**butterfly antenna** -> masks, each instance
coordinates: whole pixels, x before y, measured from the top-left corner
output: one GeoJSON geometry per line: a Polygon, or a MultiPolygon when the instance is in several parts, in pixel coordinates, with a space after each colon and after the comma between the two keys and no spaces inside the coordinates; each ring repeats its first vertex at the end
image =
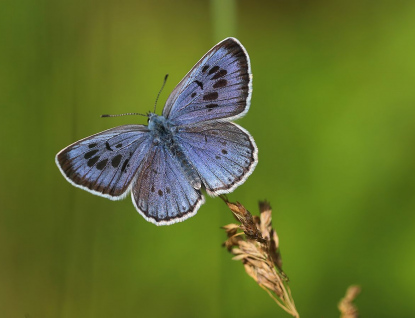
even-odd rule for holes
{"type": "Polygon", "coordinates": [[[126,113],[122,114],[114,114],[116,115],[104,114],[100,116],[102,117],[117,117],[129,115],[138,115],[147,117],[147,115],[139,113],[126,113]]]}
{"type": "Polygon", "coordinates": [[[157,102],[160,95],[166,83],[168,76],[168,74],[166,74],[161,88],[157,96],[154,107],[154,114],[156,110],[156,108],[157,102]]]}

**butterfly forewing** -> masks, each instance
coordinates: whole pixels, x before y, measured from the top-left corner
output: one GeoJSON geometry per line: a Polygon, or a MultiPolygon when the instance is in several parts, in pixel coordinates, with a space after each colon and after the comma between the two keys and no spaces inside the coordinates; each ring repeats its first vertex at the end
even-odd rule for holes
{"type": "Polygon", "coordinates": [[[138,167],[148,151],[149,147],[149,133],[147,127],[142,125],[126,125],[107,130],[79,141],[67,147],[57,154],[56,159],[57,164],[61,171],[68,181],[77,186],[91,192],[114,200],[123,198],[128,192],[129,187],[132,181],[136,176],[138,167]]]}
{"type": "Polygon", "coordinates": [[[254,169],[257,162],[257,148],[252,137],[244,129],[233,123],[229,122],[215,122],[202,125],[186,126],[181,128],[177,135],[188,159],[197,170],[209,194],[216,195],[230,192],[240,184],[244,182],[254,169]]]}
{"type": "Polygon", "coordinates": [[[136,181],[132,188],[133,203],[137,209],[144,217],[147,220],[158,225],[166,225],[182,221],[194,215],[204,200],[200,191],[193,188],[183,172],[177,158],[162,145],[159,145],[152,148],[152,149],[142,164],[136,181]]]}
{"type": "Polygon", "coordinates": [[[248,110],[250,102],[252,81],[249,58],[243,46],[235,38],[228,38],[218,44],[209,51],[178,84],[169,97],[163,111],[163,115],[177,125],[193,124],[216,119],[224,119],[231,120],[242,116],[248,110]]]}

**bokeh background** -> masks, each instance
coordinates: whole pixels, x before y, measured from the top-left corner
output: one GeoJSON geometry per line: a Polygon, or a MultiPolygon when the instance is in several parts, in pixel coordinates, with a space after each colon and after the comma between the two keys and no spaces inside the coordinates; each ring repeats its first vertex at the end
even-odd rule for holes
{"type": "Polygon", "coordinates": [[[159,114],[170,91],[207,50],[227,36],[236,36],[249,51],[254,77],[252,106],[247,116],[237,122],[253,133],[259,149],[259,164],[248,180],[228,197],[256,212],[258,199],[269,199],[274,209],[274,224],[279,234],[284,266],[301,317],[338,317],[337,304],[350,284],[361,284],[362,292],[356,302],[363,317],[415,317],[415,185],[415,41],[415,1],[231,1],[35,0],[1,1],[0,18],[0,108],[0,317],[7,317],[289,317],[255,283],[221,246],[226,237],[220,227],[234,221],[221,199],[209,197],[196,216],[182,223],[167,227],[157,227],[145,221],[134,209],[130,199],[112,202],[73,187],[63,178],[54,163],[54,156],[60,149],[81,138],[118,125],[147,122],[143,117],[99,118],[102,113],[146,112],[151,110],[165,74],[171,74],[157,106],[159,114]]]}

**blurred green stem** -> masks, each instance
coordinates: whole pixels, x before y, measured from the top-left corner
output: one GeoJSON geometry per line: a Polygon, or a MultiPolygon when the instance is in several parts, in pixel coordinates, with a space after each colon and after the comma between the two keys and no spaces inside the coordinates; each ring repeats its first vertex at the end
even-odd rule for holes
{"type": "Polygon", "coordinates": [[[211,11],[213,30],[213,34],[215,42],[219,41],[227,37],[231,36],[235,36],[236,32],[236,0],[211,0],[211,11]]]}

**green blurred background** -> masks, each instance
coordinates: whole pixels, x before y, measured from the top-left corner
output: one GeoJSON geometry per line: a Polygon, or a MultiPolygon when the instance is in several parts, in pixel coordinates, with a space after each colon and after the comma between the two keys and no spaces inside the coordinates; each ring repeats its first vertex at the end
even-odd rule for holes
{"type": "Polygon", "coordinates": [[[157,227],[147,222],[136,212],[129,199],[115,203],[73,187],[63,178],[54,163],[54,156],[60,149],[81,138],[115,126],[130,123],[147,123],[143,117],[99,118],[102,113],[146,112],[151,110],[165,74],[170,76],[159,103],[159,114],[170,91],[208,49],[227,36],[236,36],[249,51],[254,77],[252,106],[247,116],[238,122],[252,133],[259,148],[259,163],[254,174],[228,198],[240,201],[255,213],[259,199],[269,199],[274,209],[274,225],[279,233],[284,265],[298,310],[302,317],[338,317],[337,303],[351,283],[363,286],[357,304],[363,317],[415,317],[415,311],[415,185],[415,1],[153,1],[111,0],[97,1],[7,0],[0,3],[0,106],[0,168],[0,317],[288,317],[255,283],[221,246],[226,237],[220,227],[234,221],[221,199],[209,197],[196,216],[182,223],[167,227],[157,227]]]}

